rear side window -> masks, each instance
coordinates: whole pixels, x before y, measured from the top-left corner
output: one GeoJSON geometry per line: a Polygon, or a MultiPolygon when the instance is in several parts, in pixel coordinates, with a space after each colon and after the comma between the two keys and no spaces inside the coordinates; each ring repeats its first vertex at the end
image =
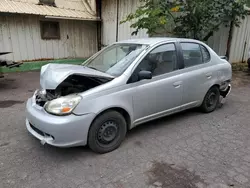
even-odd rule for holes
{"type": "Polygon", "coordinates": [[[201,64],[203,64],[203,59],[201,49],[199,44],[191,43],[181,43],[181,46],[184,58],[184,64],[185,68],[195,66],[201,64]]]}
{"type": "Polygon", "coordinates": [[[205,63],[209,62],[211,57],[210,58],[210,54],[206,47],[205,47],[201,45],[200,45],[203,58],[204,63],[205,63]]]}

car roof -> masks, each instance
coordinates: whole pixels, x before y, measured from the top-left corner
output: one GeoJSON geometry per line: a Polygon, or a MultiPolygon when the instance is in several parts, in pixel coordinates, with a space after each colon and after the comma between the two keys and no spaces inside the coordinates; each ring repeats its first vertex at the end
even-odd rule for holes
{"type": "Polygon", "coordinates": [[[193,39],[183,38],[179,38],[163,37],[151,37],[149,38],[141,38],[135,39],[123,40],[116,43],[126,43],[141,44],[150,45],[154,45],[158,43],[165,42],[175,42],[179,41],[186,42],[201,42],[193,39]]]}

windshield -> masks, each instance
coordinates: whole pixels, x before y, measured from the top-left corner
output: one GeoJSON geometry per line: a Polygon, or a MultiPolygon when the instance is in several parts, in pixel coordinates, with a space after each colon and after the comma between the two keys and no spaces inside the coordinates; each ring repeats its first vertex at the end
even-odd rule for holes
{"type": "Polygon", "coordinates": [[[115,44],[108,47],[94,58],[90,60],[83,64],[83,65],[96,70],[109,74],[116,77],[121,75],[131,64],[140,53],[147,47],[147,45],[137,44],[115,44]]]}

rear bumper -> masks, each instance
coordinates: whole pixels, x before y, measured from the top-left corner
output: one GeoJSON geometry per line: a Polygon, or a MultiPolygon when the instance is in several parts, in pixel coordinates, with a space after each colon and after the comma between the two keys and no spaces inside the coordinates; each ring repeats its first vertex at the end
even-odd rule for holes
{"type": "Polygon", "coordinates": [[[220,95],[224,98],[225,98],[230,94],[232,87],[230,83],[224,90],[220,90],[220,95]]]}

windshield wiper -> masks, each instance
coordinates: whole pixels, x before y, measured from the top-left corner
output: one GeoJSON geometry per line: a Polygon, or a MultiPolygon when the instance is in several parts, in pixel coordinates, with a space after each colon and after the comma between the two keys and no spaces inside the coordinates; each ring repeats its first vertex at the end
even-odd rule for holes
{"type": "Polygon", "coordinates": [[[88,67],[88,68],[96,70],[99,70],[93,67],[88,67]]]}
{"type": "Polygon", "coordinates": [[[94,67],[89,67],[85,66],[88,68],[98,71],[103,73],[104,72],[94,67]]]}

